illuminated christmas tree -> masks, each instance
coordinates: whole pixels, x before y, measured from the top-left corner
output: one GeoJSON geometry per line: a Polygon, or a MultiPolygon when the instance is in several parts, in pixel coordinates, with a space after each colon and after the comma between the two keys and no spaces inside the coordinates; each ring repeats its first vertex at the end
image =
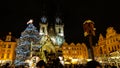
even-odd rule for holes
{"type": "Polygon", "coordinates": [[[15,62],[14,62],[16,66],[23,65],[24,65],[26,60],[29,58],[30,58],[30,54],[31,50],[30,51],[31,45],[31,43],[32,41],[35,45],[40,39],[39,32],[37,31],[35,26],[32,24],[33,20],[29,20],[31,21],[27,22],[28,25],[26,29],[22,32],[18,42],[17,44],[16,51],[16,57],[15,62]]]}

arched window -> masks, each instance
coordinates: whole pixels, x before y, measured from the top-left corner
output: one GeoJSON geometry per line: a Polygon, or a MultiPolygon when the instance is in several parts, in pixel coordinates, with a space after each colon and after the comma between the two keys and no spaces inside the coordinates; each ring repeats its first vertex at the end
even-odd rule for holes
{"type": "Polygon", "coordinates": [[[11,45],[9,43],[8,48],[11,48],[11,45]]]}
{"type": "Polygon", "coordinates": [[[2,54],[1,58],[4,58],[4,54],[2,54]]]}
{"type": "Polygon", "coordinates": [[[118,47],[119,50],[119,45],[117,45],[118,47]]]}
{"type": "Polygon", "coordinates": [[[117,50],[117,46],[115,46],[115,52],[117,50]]]}
{"type": "Polygon", "coordinates": [[[59,28],[59,33],[61,33],[61,28],[59,28]]]}
{"type": "Polygon", "coordinates": [[[112,53],[114,51],[114,47],[112,47],[112,53]]]}
{"type": "Polygon", "coordinates": [[[45,32],[45,28],[43,27],[42,26],[43,34],[45,32]]]}

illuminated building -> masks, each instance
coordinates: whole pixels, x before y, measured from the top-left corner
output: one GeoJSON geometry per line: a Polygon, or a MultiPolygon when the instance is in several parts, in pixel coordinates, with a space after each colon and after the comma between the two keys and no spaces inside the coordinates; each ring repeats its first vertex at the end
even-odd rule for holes
{"type": "Polygon", "coordinates": [[[55,23],[49,23],[48,20],[47,16],[44,16],[44,14],[41,18],[39,25],[40,25],[39,34],[41,38],[38,42],[38,44],[32,44],[31,49],[31,57],[38,56],[40,56],[38,57],[46,62],[49,62],[49,59],[53,58],[54,59],[60,55],[58,54],[60,50],[60,48],[64,41],[65,41],[64,36],[64,24],[62,22],[61,18],[58,16],[56,16],[55,21],[55,23]],[[38,50],[36,53],[35,50],[35,46],[38,50]]]}
{"type": "Polygon", "coordinates": [[[112,53],[118,51],[119,53],[120,49],[120,34],[116,33],[116,32],[113,27],[109,27],[108,29],[107,27],[106,33],[106,37],[103,37],[103,35],[101,33],[99,37],[98,43],[94,48],[94,54],[96,58],[96,59],[100,61],[101,60],[106,60],[107,62],[108,57],[112,57],[111,54],[112,53]]]}
{"type": "Polygon", "coordinates": [[[10,34],[6,36],[5,41],[1,40],[0,41],[0,63],[6,63],[7,62],[12,63],[14,61],[15,57],[15,51],[16,43],[15,39],[11,36],[11,32],[8,33],[10,34]]]}
{"type": "Polygon", "coordinates": [[[65,42],[62,46],[63,57],[64,57],[66,63],[68,61],[74,64],[75,63],[80,61],[81,63],[84,62],[84,59],[88,59],[88,51],[86,46],[83,42],[82,44],[78,43],[76,45],[73,43],[69,44],[65,42]]]}
{"type": "Polygon", "coordinates": [[[42,36],[41,43],[45,43],[43,42],[46,41],[47,37],[49,37],[54,45],[56,45],[61,46],[65,40],[64,37],[64,24],[63,24],[61,19],[58,15],[58,17],[56,17],[55,22],[55,24],[51,23],[53,24],[50,23],[49,24],[46,16],[42,16],[41,19],[41,21],[39,25],[40,25],[40,28],[39,31],[40,29],[39,33],[41,38],[42,36]]]}

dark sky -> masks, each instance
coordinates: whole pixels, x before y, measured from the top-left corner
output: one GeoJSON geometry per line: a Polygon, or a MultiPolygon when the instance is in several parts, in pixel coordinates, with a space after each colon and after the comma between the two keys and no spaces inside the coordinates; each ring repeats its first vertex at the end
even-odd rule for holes
{"type": "Polygon", "coordinates": [[[50,22],[54,22],[54,19],[57,12],[57,10],[59,10],[61,14],[64,25],[65,23],[64,29],[65,34],[65,38],[68,43],[74,42],[75,43],[81,42],[85,42],[86,40],[83,35],[83,26],[82,26],[84,21],[88,19],[90,19],[93,21],[94,21],[96,29],[96,36],[92,38],[96,39],[94,43],[96,43],[98,39],[99,33],[101,33],[105,36],[106,31],[107,27],[111,26],[114,27],[117,32],[120,32],[120,26],[119,22],[120,18],[120,10],[119,12],[120,7],[119,2],[108,1],[100,0],[64,0],[4,0],[4,2],[1,2],[0,13],[0,21],[1,19],[0,26],[0,32],[1,34],[4,33],[11,31],[15,37],[20,37],[20,34],[27,26],[26,22],[30,19],[32,18],[34,21],[34,23],[33,23],[37,28],[39,31],[39,23],[43,7],[44,4],[47,11],[47,15],[50,21],[50,22]]]}

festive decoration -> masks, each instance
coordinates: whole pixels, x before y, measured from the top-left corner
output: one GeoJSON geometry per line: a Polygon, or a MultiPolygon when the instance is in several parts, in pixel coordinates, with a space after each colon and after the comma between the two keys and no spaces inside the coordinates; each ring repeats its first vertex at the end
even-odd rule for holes
{"type": "MultiPolygon", "coordinates": [[[[27,62],[30,67],[34,67],[36,64],[36,58],[33,57],[36,57],[45,61],[46,63],[50,61],[51,57],[53,58],[54,56],[54,60],[57,56],[58,58],[58,52],[59,48],[65,40],[64,39],[64,35],[63,30],[64,32],[63,28],[64,24],[55,24],[55,30],[52,24],[49,28],[48,25],[46,16],[44,16],[41,18],[40,29],[40,34],[36,29],[36,27],[32,24],[33,20],[31,19],[27,22],[28,26],[21,34],[21,35],[17,44],[18,46],[16,48],[16,58],[14,64],[17,66],[21,65],[25,65],[27,62]]],[[[62,23],[61,19],[59,17],[56,19],[56,23],[62,23]]]]}
{"type": "Polygon", "coordinates": [[[33,20],[31,19],[26,23],[29,24],[33,22],[33,20]]]}
{"type": "Polygon", "coordinates": [[[25,61],[29,58],[30,58],[30,54],[31,44],[32,41],[35,45],[40,39],[39,32],[37,31],[35,26],[32,24],[33,20],[29,20],[31,21],[27,22],[28,26],[21,34],[21,35],[17,44],[16,51],[16,58],[14,64],[17,66],[21,65],[25,65],[25,61]]]}

